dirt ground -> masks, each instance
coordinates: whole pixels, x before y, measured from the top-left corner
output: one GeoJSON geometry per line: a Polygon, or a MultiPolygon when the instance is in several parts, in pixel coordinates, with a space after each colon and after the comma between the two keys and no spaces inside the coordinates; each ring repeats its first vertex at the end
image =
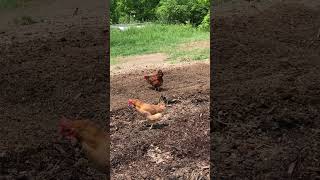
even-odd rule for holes
{"type": "Polygon", "coordinates": [[[108,69],[106,65],[106,46],[107,26],[103,15],[106,10],[105,2],[97,0],[93,1],[75,0],[65,1],[48,1],[32,1],[33,6],[7,11],[2,11],[0,16],[1,20],[0,37],[0,119],[1,123],[0,132],[0,158],[1,164],[0,179],[105,179],[105,175],[98,172],[90,166],[79,146],[59,138],[57,131],[57,123],[61,116],[72,117],[90,118],[105,128],[108,123],[108,101],[107,88],[109,84],[107,79],[108,69]],[[21,17],[31,17],[34,22],[30,21],[24,26],[21,17]],[[76,7],[80,8],[78,15],[72,16],[76,7]]]}
{"type": "Polygon", "coordinates": [[[143,78],[145,69],[137,69],[129,73],[120,69],[117,75],[111,75],[111,122],[110,126],[111,136],[111,149],[112,179],[154,179],[158,178],[171,179],[209,179],[209,160],[210,148],[209,144],[210,140],[209,133],[209,100],[210,94],[209,85],[210,79],[209,63],[207,61],[198,63],[170,65],[159,62],[149,66],[148,72],[160,68],[164,71],[164,84],[160,93],[151,89],[143,78]],[[127,107],[127,102],[129,98],[137,98],[149,103],[157,103],[160,94],[172,99],[177,99],[178,101],[168,108],[164,116],[155,129],[148,130],[147,124],[142,123],[145,119],[127,107]]]}
{"type": "Polygon", "coordinates": [[[211,89],[211,114],[212,118],[211,127],[211,175],[219,179],[320,179],[320,146],[319,142],[320,136],[319,114],[320,102],[320,5],[319,1],[301,1],[297,2],[289,1],[277,2],[257,5],[258,10],[247,5],[239,6],[222,5],[217,7],[213,14],[211,49],[211,70],[212,74],[211,89]]]}
{"type": "MultiPolygon", "coordinates": [[[[171,64],[167,61],[168,55],[160,53],[151,54],[128,57],[119,59],[119,63],[115,65],[111,66],[111,122],[110,126],[111,136],[111,151],[112,179],[188,179],[192,180],[205,179],[210,180],[210,165],[209,161],[210,155],[209,113],[210,101],[210,64],[208,60],[197,62],[181,63],[171,64]],[[129,98],[136,98],[148,103],[157,103],[158,99],[161,94],[170,99],[177,99],[178,101],[168,108],[164,116],[155,128],[150,130],[148,125],[144,122],[146,119],[138,114],[137,112],[128,108],[127,103],[129,98]],[[144,73],[151,73],[160,68],[164,73],[164,84],[160,93],[152,89],[143,78],[144,73]]],[[[185,44],[184,47],[189,49],[206,47],[210,46],[208,41],[185,44]]]]}

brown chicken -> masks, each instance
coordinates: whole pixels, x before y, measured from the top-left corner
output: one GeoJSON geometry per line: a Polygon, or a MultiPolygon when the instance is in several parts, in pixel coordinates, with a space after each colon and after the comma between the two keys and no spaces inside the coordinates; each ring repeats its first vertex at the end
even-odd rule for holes
{"type": "Polygon", "coordinates": [[[162,86],[163,82],[163,72],[160,70],[158,70],[156,74],[150,75],[144,75],[144,79],[156,89],[154,90],[160,91],[160,86],[162,86]]]}
{"type": "Polygon", "coordinates": [[[152,124],[151,125],[150,129],[152,129],[154,124],[154,123],[158,122],[163,115],[164,110],[165,112],[166,107],[165,103],[158,101],[160,102],[156,105],[152,104],[148,104],[141,101],[137,99],[129,99],[128,101],[128,105],[129,107],[133,107],[140,113],[147,118],[147,121],[152,124]]]}
{"type": "Polygon", "coordinates": [[[107,133],[100,129],[92,122],[88,120],[75,120],[71,121],[63,117],[59,125],[59,131],[61,135],[68,138],[75,139],[81,144],[87,155],[89,160],[91,160],[95,168],[100,171],[104,173],[108,173],[110,165],[109,164],[109,156],[110,158],[109,151],[110,150],[109,143],[109,138],[107,135],[107,133]]]}

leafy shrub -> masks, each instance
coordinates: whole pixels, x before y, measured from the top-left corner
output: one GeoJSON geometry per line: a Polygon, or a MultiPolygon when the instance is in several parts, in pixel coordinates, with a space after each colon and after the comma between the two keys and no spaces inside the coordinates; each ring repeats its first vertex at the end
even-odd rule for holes
{"type": "Polygon", "coordinates": [[[150,21],[159,21],[163,23],[180,24],[186,24],[190,23],[194,26],[199,26],[203,22],[204,18],[208,13],[210,6],[210,0],[111,0],[110,5],[111,6],[110,10],[111,12],[110,17],[111,23],[129,23],[135,21],[141,22],[150,21]]]}
{"type": "Polygon", "coordinates": [[[156,11],[156,15],[158,19],[159,20],[166,23],[185,23],[189,22],[195,26],[197,26],[202,23],[203,18],[207,13],[209,9],[209,5],[210,5],[208,0],[196,0],[198,1],[192,0],[161,0],[158,7],[156,11]]]}
{"type": "Polygon", "coordinates": [[[111,11],[110,18],[112,23],[120,23],[131,22],[132,20],[139,21],[146,21],[155,20],[156,17],[155,14],[156,7],[158,6],[160,0],[111,0],[110,5],[110,13],[111,11]]]}
{"type": "Polygon", "coordinates": [[[200,25],[199,24],[199,28],[203,30],[210,31],[210,10],[205,17],[203,19],[200,25]]]}
{"type": "Polygon", "coordinates": [[[181,0],[161,0],[159,6],[156,11],[156,15],[161,22],[170,23],[186,23],[190,18],[191,13],[187,3],[187,1],[181,0]]]}

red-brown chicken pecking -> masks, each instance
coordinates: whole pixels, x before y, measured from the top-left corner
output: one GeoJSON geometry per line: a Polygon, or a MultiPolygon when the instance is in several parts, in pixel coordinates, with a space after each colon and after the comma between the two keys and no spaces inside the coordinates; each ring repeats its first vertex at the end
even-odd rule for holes
{"type": "Polygon", "coordinates": [[[160,86],[162,86],[163,82],[163,72],[160,70],[158,70],[156,74],[150,75],[144,75],[144,79],[156,89],[154,90],[160,91],[160,86]]]}
{"type": "Polygon", "coordinates": [[[87,120],[75,120],[71,121],[63,117],[59,125],[59,131],[62,136],[70,138],[74,138],[80,142],[87,155],[89,160],[91,160],[96,169],[102,172],[107,173],[109,169],[109,149],[110,151],[109,142],[110,142],[106,132],[101,129],[95,124],[91,121],[87,120]]]}

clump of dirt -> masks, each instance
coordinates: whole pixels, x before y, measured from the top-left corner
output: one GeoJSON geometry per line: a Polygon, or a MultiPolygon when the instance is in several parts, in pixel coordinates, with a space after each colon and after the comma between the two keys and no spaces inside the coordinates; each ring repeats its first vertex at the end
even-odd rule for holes
{"type": "Polygon", "coordinates": [[[198,178],[209,179],[209,94],[209,65],[205,63],[200,63],[187,66],[173,66],[164,70],[164,83],[161,93],[157,92],[149,88],[141,73],[136,71],[126,74],[111,76],[111,122],[110,126],[111,134],[111,150],[112,178],[117,179],[125,179],[129,178],[136,179],[154,178],[177,179],[191,179],[198,178]],[[127,108],[127,100],[130,98],[137,98],[149,103],[156,103],[161,94],[170,99],[176,99],[175,103],[168,107],[161,121],[150,130],[148,124],[143,123],[145,119],[135,111],[131,110],[127,108]]]}
{"type": "Polygon", "coordinates": [[[319,133],[319,124],[315,122],[319,119],[320,65],[319,61],[320,55],[320,42],[317,34],[320,27],[320,7],[307,7],[300,3],[293,3],[281,2],[254,14],[236,13],[232,15],[214,14],[212,27],[213,33],[211,43],[212,47],[212,67],[213,77],[211,85],[212,96],[211,107],[212,120],[211,125],[211,144],[212,176],[224,179],[235,178],[264,179],[286,179],[293,177],[304,179],[314,179],[319,176],[318,168],[320,164],[316,159],[320,156],[319,133]]]}

